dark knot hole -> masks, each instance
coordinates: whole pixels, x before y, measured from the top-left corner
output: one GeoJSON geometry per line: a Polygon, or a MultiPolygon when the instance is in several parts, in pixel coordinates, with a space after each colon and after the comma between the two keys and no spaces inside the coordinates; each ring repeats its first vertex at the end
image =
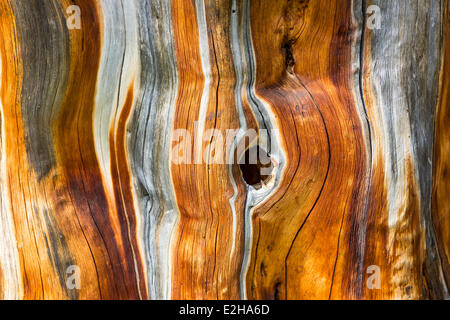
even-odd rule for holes
{"type": "Polygon", "coordinates": [[[260,189],[263,185],[268,183],[272,179],[273,164],[270,156],[267,151],[262,148],[258,146],[254,146],[246,150],[246,151],[243,155],[239,161],[239,164],[243,179],[247,184],[252,186],[256,189],[260,189]]]}

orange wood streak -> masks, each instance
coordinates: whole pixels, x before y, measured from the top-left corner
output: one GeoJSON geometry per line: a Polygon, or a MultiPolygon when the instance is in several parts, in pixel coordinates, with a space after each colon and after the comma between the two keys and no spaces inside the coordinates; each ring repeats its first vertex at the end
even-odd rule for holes
{"type": "MultiPolygon", "coordinates": [[[[137,225],[133,200],[133,196],[125,138],[126,138],[126,127],[128,118],[132,109],[134,96],[133,91],[134,82],[132,82],[128,91],[123,109],[119,117],[118,124],[116,131],[110,131],[110,144],[112,176],[114,184],[115,199],[115,203],[121,229],[121,235],[124,240],[124,251],[127,255],[128,261],[135,262],[139,278],[128,284],[133,290],[139,292],[140,298],[146,298],[146,285],[145,276],[142,269],[142,262],[140,248],[138,247],[137,232],[137,225]]],[[[130,264],[128,268],[133,269],[133,264],[130,264]]],[[[133,275],[132,270],[128,271],[133,275]]]]}
{"type": "MultiPolygon", "coordinates": [[[[174,39],[179,78],[178,95],[176,105],[181,107],[175,109],[174,124],[174,129],[180,128],[187,129],[192,135],[194,131],[193,124],[196,118],[196,108],[200,105],[201,95],[205,81],[200,71],[201,62],[200,58],[198,32],[195,16],[194,2],[176,1],[172,5],[172,12],[174,39]],[[188,44],[184,39],[190,39],[188,44]]],[[[178,285],[172,287],[172,298],[177,299],[195,297],[195,290],[202,287],[201,275],[192,275],[193,261],[188,261],[189,257],[196,258],[205,256],[204,249],[187,242],[182,242],[184,234],[184,220],[201,218],[201,213],[205,208],[200,207],[203,203],[195,199],[196,181],[200,181],[185,172],[189,169],[179,166],[172,166],[171,170],[173,178],[175,193],[184,192],[180,197],[184,200],[177,204],[180,215],[177,232],[175,237],[173,253],[174,257],[173,282],[178,285]],[[181,189],[177,177],[182,178],[184,182],[181,189]]],[[[203,265],[195,264],[196,270],[202,270],[203,265]]],[[[204,230],[199,230],[190,235],[194,237],[204,230]]],[[[188,152],[186,144],[184,150],[188,152]]],[[[200,288],[201,296],[203,296],[203,292],[200,288]]]]}
{"type": "Polygon", "coordinates": [[[347,262],[356,270],[358,261],[348,253],[356,244],[349,237],[353,219],[357,219],[361,201],[365,194],[364,176],[367,170],[366,153],[360,118],[353,99],[350,69],[350,60],[353,35],[352,31],[350,2],[342,1],[338,2],[303,1],[295,4],[287,1],[267,2],[252,1],[251,9],[252,34],[265,34],[265,37],[253,37],[257,66],[256,90],[259,95],[268,101],[280,121],[288,161],[282,184],[274,195],[263,205],[254,211],[253,254],[247,280],[249,296],[253,298],[326,299],[330,296],[337,298],[351,297],[355,294],[346,292],[346,287],[352,280],[352,275],[344,274],[342,269],[347,262]]]}
{"type": "MultiPolygon", "coordinates": [[[[134,299],[145,298],[146,294],[142,287],[143,275],[142,265],[136,264],[130,246],[135,240],[130,239],[122,228],[126,228],[124,212],[116,209],[108,202],[102,182],[102,178],[96,155],[93,137],[93,114],[96,79],[99,65],[101,42],[101,30],[100,23],[101,15],[99,5],[91,1],[83,1],[78,4],[84,15],[82,29],[77,32],[71,33],[71,67],[68,85],[55,130],[57,157],[63,168],[69,189],[71,200],[81,227],[84,231],[85,239],[91,251],[92,258],[95,262],[95,269],[101,291],[98,297],[104,299],[134,299]],[[138,274],[141,281],[138,284],[138,274]]],[[[129,112],[129,105],[124,109],[129,112]]],[[[123,147],[117,152],[123,152],[123,147]]]]}
{"type": "MultiPolygon", "coordinates": [[[[39,179],[28,162],[24,136],[26,131],[22,120],[20,95],[22,77],[21,50],[18,39],[20,31],[7,1],[0,1],[2,38],[0,47],[2,62],[2,86],[1,99],[3,108],[4,134],[2,140],[6,150],[6,174],[8,195],[15,228],[23,287],[23,299],[111,299],[115,298],[128,299],[147,298],[145,279],[141,258],[137,248],[135,213],[132,204],[131,186],[125,154],[125,125],[132,106],[132,90],[122,113],[115,137],[114,154],[120,163],[113,169],[121,175],[118,183],[126,200],[118,199],[118,204],[126,206],[126,211],[108,203],[95,151],[93,131],[93,116],[95,92],[101,49],[100,9],[97,2],[87,1],[77,2],[84,16],[82,29],[70,31],[70,63],[69,78],[64,100],[52,126],[57,164],[45,177],[39,179]],[[81,289],[69,291],[66,287],[66,268],[70,265],[78,265],[81,271],[81,289]]],[[[68,7],[72,1],[61,1],[62,8],[68,7]]]]}
{"type": "MultiPolygon", "coordinates": [[[[69,216],[70,209],[61,208],[61,199],[62,187],[57,178],[59,176],[57,170],[49,177],[39,181],[28,162],[25,144],[25,129],[22,121],[20,93],[22,82],[21,48],[19,46],[18,38],[20,31],[16,24],[9,5],[2,1],[2,27],[7,28],[1,33],[6,41],[2,41],[2,91],[3,119],[5,126],[3,139],[6,151],[6,169],[7,185],[10,210],[13,217],[20,263],[24,299],[55,299],[67,298],[69,294],[61,284],[59,272],[65,272],[59,269],[53,264],[54,254],[59,254],[73,261],[79,261],[81,266],[88,270],[93,267],[91,260],[85,261],[84,256],[89,255],[89,251],[84,248],[78,248],[82,240],[76,225],[69,216]],[[51,253],[49,247],[49,235],[55,231],[67,244],[67,252],[62,252],[60,247],[51,253]],[[59,209],[61,214],[54,216],[52,223],[47,223],[46,219],[59,209]],[[48,231],[56,226],[56,230],[48,231]]],[[[86,286],[86,292],[95,291],[96,287],[86,286]]],[[[89,272],[84,278],[89,281],[89,272]]]]}
{"type": "MultiPolygon", "coordinates": [[[[19,57],[22,49],[18,46],[15,21],[12,10],[8,2],[2,1],[0,4],[0,17],[1,21],[0,25],[3,41],[0,41],[2,68],[1,102],[3,106],[2,115],[2,121],[5,129],[2,133],[2,142],[5,146],[5,150],[12,150],[6,155],[2,155],[2,158],[7,156],[6,164],[15,164],[7,173],[7,185],[9,186],[8,197],[14,195],[15,204],[14,207],[19,211],[24,208],[25,202],[23,198],[20,200],[19,192],[22,188],[17,182],[20,178],[18,172],[23,166],[22,164],[24,160],[21,156],[20,149],[14,152],[15,148],[23,145],[22,125],[20,115],[20,101],[17,100],[20,96],[22,73],[22,68],[19,57]],[[17,193],[12,193],[10,190],[16,186],[17,193]]],[[[20,264],[21,270],[27,276],[24,280],[24,294],[31,296],[30,291],[31,287],[42,288],[38,259],[37,249],[32,238],[32,233],[27,231],[28,227],[24,222],[16,224],[19,219],[14,219],[16,237],[19,245],[20,264]],[[33,263],[25,264],[24,255],[32,258],[33,263]]],[[[43,292],[41,288],[34,296],[37,298],[42,297],[43,292]]]]}
{"type": "MultiPolygon", "coordinates": [[[[174,238],[172,292],[172,299],[205,299],[239,299],[239,278],[243,244],[243,220],[242,214],[244,197],[242,184],[239,185],[239,195],[236,201],[237,223],[235,252],[231,252],[232,243],[232,214],[229,201],[234,192],[231,184],[227,164],[206,164],[203,160],[202,164],[172,165],[172,176],[180,215],[177,232],[174,238]]],[[[211,129],[219,130],[225,136],[225,130],[239,128],[234,98],[235,79],[229,42],[229,1],[206,1],[206,18],[208,22],[208,36],[211,76],[204,131],[211,129]]],[[[205,82],[200,59],[198,31],[195,8],[192,2],[174,1],[172,5],[175,43],[179,76],[179,88],[174,121],[174,129],[183,128],[188,130],[194,140],[194,122],[198,120],[202,93],[205,82]]],[[[201,150],[207,152],[211,158],[214,151],[208,148],[209,141],[203,141],[201,150]]],[[[214,143],[214,137],[206,137],[210,140],[214,143]]],[[[192,149],[192,159],[194,159],[194,149],[192,149]]],[[[228,152],[224,149],[215,152],[228,152]]]]}
{"type": "Polygon", "coordinates": [[[444,270],[444,275],[447,287],[450,287],[450,202],[449,196],[450,192],[450,128],[448,123],[450,119],[450,7],[450,3],[448,0],[444,2],[445,13],[444,16],[444,25],[443,40],[444,50],[440,84],[440,90],[438,106],[436,117],[435,137],[433,167],[433,220],[436,230],[441,262],[444,270]]]}

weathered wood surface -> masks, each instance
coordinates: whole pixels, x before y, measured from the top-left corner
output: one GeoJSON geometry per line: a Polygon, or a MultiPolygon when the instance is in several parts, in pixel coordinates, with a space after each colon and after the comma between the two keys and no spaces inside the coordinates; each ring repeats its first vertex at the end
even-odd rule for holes
{"type": "Polygon", "coordinates": [[[0,298],[8,299],[449,299],[450,271],[450,132],[449,128],[450,26],[448,0],[399,1],[243,0],[94,0],[0,0],[0,106],[1,110],[0,223],[0,298]],[[81,10],[81,28],[71,28],[67,21],[73,18],[72,4],[81,10]],[[72,265],[79,267],[80,287],[70,287],[72,265]],[[237,163],[250,157],[255,149],[262,152],[257,164],[237,163]],[[379,271],[379,288],[368,285],[374,265],[379,271]],[[374,25],[372,5],[379,9],[379,25],[374,25]]]}

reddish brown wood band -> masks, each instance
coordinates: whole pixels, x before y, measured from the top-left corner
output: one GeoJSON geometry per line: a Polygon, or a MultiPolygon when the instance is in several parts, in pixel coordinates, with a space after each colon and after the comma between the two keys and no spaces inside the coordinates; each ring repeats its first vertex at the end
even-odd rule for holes
{"type": "Polygon", "coordinates": [[[450,258],[449,145],[448,115],[450,31],[449,1],[282,0],[278,1],[231,0],[227,1],[81,0],[0,0],[0,107],[1,111],[0,210],[0,298],[6,299],[441,299],[449,297],[450,258]]]}

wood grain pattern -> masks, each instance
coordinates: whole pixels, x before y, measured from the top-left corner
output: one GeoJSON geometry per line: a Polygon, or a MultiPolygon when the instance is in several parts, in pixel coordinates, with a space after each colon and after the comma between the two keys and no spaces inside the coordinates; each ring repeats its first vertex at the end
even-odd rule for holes
{"type": "Polygon", "coordinates": [[[116,0],[0,0],[0,106],[1,112],[0,225],[0,299],[449,299],[450,260],[449,143],[449,38],[450,34],[449,1],[313,0],[116,0]],[[71,265],[79,267],[80,287],[69,287],[71,265]],[[70,27],[74,4],[82,15],[80,28],[70,27]],[[369,286],[373,266],[379,270],[379,288],[369,286]],[[256,163],[248,163],[257,154],[256,163]]]}

